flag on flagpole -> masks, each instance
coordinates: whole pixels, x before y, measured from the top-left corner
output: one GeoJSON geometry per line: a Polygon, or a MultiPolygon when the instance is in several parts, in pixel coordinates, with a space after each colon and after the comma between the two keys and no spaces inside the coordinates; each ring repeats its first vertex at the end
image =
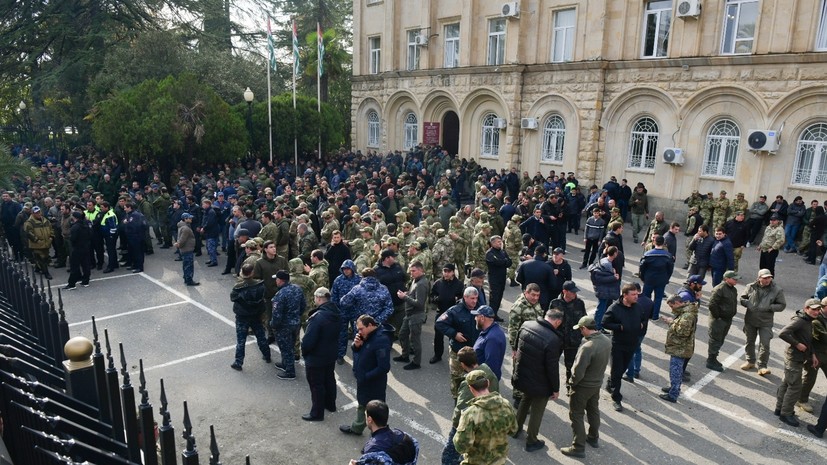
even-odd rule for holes
{"type": "Polygon", "coordinates": [[[275,54],[275,41],[271,29],[271,24],[270,19],[268,16],[267,27],[267,40],[269,61],[269,65],[272,70],[277,71],[276,59],[275,54]]]}
{"type": "Polygon", "coordinates": [[[300,63],[299,58],[299,46],[297,29],[297,25],[294,19],[293,24],[293,33],[292,38],[293,48],[294,70],[294,75],[299,75],[299,67],[300,63]]]}
{"type": "Polygon", "coordinates": [[[324,72],[324,67],[323,63],[325,50],[324,45],[323,37],[321,28],[319,23],[317,21],[317,46],[318,64],[317,68],[318,76],[321,77],[324,72]]]}

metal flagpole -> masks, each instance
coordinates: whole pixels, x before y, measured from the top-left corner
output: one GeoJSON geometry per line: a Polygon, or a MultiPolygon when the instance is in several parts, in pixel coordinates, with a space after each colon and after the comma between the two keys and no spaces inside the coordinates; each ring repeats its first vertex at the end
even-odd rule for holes
{"type": "MultiPolygon", "coordinates": [[[[292,81],[293,89],[293,97],[294,123],[296,119],[296,77],[299,61],[298,48],[297,27],[295,17],[293,20],[293,54],[294,56],[292,81]]],[[[297,178],[299,175],[298,150],[297,134],[298,136],[298,128],[295,128],[294,135],[294,158],[296,174],[297,178]]]]}
{"type": "Polygon", "coordinates": [[[269,14],[268,16],[267,24],[268,32],[268,52],[267,75],[267,91],[268,111],[269,157],[271,166],[273,163],[273,139],[272,116],[272,111],[271,106],[272,102],[271,95],[271,67],[274,65],[275,61],[273,45],[273,39],[269,14]]]}
{"type": "Polygon", "coordinates": [[[318,59],[317,68],[317,103],[319,115],[319,139],[318,146],[319,160],[322,160],[322,135],[321,112],[321,87],[322,63],[324,51],[322,34],[320,25],[317,21],[317,61],[318,59]]]}

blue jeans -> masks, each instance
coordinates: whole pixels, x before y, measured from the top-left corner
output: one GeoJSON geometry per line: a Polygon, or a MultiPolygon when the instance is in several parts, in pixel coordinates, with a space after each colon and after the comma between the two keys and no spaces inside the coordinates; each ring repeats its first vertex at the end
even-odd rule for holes
{"type": "Polygon", "coordinates": [[[795,238],[800,227],[800,224],[795,224],[791,225],[789,224],[785,226],[785,232],[786,242],[783,248],[784,251],[791,250],[796,250],[795,242],[795,238]]]}
{"type": "Polygon", "coordinates": [[[636,350],[633,356],[626,373],[628,377],[633,378],[639,378],[640,371],[642,363],[642,342],[645,336],[640,336],[638,344],[636,350]]]}
{"type": "Polygon", "coordinates": [[[602,320],[604,315],[607,310],[609,305],[611,305],[613,299],[599,299],[597,307],[594,316],[595,321],[597,325],[598,330],[603,330],[602,320]]]}
{"type": "Polygon", "coordinates": [[[654,305],[651,320],[658,320],[660,308],[662,303],[665,291],[665,285],[653,286],[644,283],[642,291],[644,295],[652,299],[654,305]],[[654,297],[652,297],[652,292],[654,292],[654,297]]]}
{"type": "Polygon", "coordinates": [[[194,252],[181,252],[184,282],[189,283],[193,281],[194,273],[194,252]]]}
{"type": "Polygon", "coordinates": [[[211,262],[217,264],[217,257],[218,237],[214,237],[212,238],[206,238],[206,248],[211,262]]]}

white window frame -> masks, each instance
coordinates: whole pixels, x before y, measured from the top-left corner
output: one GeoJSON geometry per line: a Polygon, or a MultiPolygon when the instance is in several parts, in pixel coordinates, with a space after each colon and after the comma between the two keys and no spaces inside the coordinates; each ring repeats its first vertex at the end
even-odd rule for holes
{"type": "Polygon", "coordinates": [[[403,149],[408,150],[414,147],[418,144],[418,119],[415,113],[411,111],[406,114],[403,126],[404,139],[403,144],[403,149]]]}
{"type": "Polygon", "coordinates": [[[644,14],[641,57],[644,58],[663,58],[668,56],[668,52],[669,36],[671,28],[672,12],[673,6],[671,0],[651,0],[646,2],[646,10],[644,14]],[[652,39],[654,43],[651,44],[652,51],[647,55],[647,50],[649,43],[649,29],[651,23],[654,28],[652,39]]]}
{"type": "Polygon", "coordinates": [[[407,45],[406,70],[411,71],[419,69],[420,51],[420,47],[417,45],[416,40],[420,33],[419,29],[407,30],[407,37],[408,41],[407,45]]]}
{"type": "Polygon", "coordinates": [[[480,154],[481,158],[498,158],[499,156],[500,130],[493,124],[498,117],[495,113],[488,113],[481,119],[481,137],[480,154]]]}
{"type": "Polygon", "coordinates": [[[816,51],[827,51],[827,0],[823,0],[821,6],[820,13],[818,35],[817,33],[815,48],[816,51]]]}
{"type": "Polygon", "coordinates": [[[740,142],[740,130],[737,124],[730,119],[720,119],[711,125],[707,133],[701,176],[734,179],[738,157],[740,142]]]}
{"type": "Polygon", "coordinates": [[[367,146],[369,147],[378,148],[380,143],[381,128],[381,124],[379,116],[377,110],[370,110],[367,115],[368,127],[368,131],[367,146]]]}
{"type": "Polygon", "coordinates": [[[551,62],[565,62],[572,61],[573,57],[574,35],[576,24],[576,8],[569,8],[555,11],[554,14],[553,34],[552,38],[551,57],[551,62]],[[562,20],[567,19],[568,13],[571,13],[571,24],[566,23],[563,25],[562,20]],[[565,17],[560,15],[566,15],[565,17]]]}
{"type": "Polygon", "coordinates": [[[454,68],[459,66],[460,40],[460,23],[445,24],[444,31],[444,68],[454,68]],[[455,33],[450,30],[455,27],[456,28],[455,33]]]}
{"type": "Polygon", "coordinates": [[[487,65],[491,66],[496,65],[502,65],[505,61],[504,59],[506,43],[506,36],[507,22],[505,18],[495,18],[488,21],[488,42],[487,65]],[[502,30],[498,31],[498,25],[502,25],[502,30]]]}
{"type": "Polygon", "coordinates": [[[724,22],[722,32],[721,53],[727,55],[752,54],[754,45],[756,33],[756,28],[760,12],[759,7],[759,0],[726,0],[724,16],[724,22]],[[739,30],[744,26],[741,22],[745,7],[755,7],[755,21],[752,25],[752,35],[739,37],[739,30]],[[741,48],[748,44],[750,49],[739,49],[739,43],[741,48]]]}
{"type": "Polygon", "coordinates": [[[544,123],[542,132],[541,163],[562,164],[564,155],[566,127],[565,122],[561,116],[557,114],[553,114],[546,118],[544,123]]]}
{"type": "Polygon", "coordinates": [[[799,138],[796,151],[796,159],[793,170],[792,184],[821,188],[827,188],[827,123],[821,122],[809,126],[803,130],[799,138]]]}
{"type": "Polygon", "coordinates": [[[369,74],[379,74],[381,71],[381,36],[374,36],[372,37],[368,37],[369,61],[369,74]]]}
{"type": "Polygon", "coordinates": [[[655,167],[655,162],[657,158],[657,153],[659,134],[659,125],[652,117],[644,116],[636,120],[630,133],[630,137],[627,168],[634,170],[642,170],[653,171],[655,167]]]}

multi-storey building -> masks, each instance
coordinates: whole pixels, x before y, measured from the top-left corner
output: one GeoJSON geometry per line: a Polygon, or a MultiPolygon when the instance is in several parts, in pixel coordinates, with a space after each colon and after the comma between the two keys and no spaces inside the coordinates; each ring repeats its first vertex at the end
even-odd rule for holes
{"type": "Polygon", "coordinates": [[[506,1],[498,0],[354,0],[354,55],[352,94],[353,142],[358,149],[403,150],[418,143],[438,143],[465,158],[475,158],[487,167],[516,167],[527,172],[574,171],[581,180],[601,184],[611,175],[644,182],[650,194],[662,201],[683,199],[693,190],[743,192],[751,202],[760,194],[822,198],[827,184],[827,0],[539,0],[506,1]]]}

